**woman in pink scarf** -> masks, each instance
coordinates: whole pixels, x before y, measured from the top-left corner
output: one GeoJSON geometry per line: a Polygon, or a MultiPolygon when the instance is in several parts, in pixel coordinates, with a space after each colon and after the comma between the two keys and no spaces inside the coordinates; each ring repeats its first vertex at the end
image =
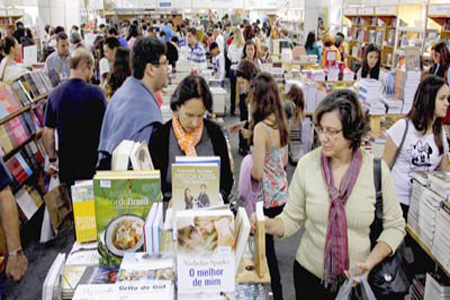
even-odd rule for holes
{"type": "Polygon", "coordinates": [[[383,223],[383,230],[371,250],[370,228],[375,216],[375,197],[373,156],[360,147],[362,138],[370,131],[368,122],[355,93],[347,90],[334,91],[320,103],[315,114],[316,131],[322,146],[305,155],[299,162],[288,190],[288,199],[282,215],[266,220],[266,232],[282,238],[289,237],[302,228],[306,229],[299,246],[294,264],[294,279],[297,299],[302,299],[306,294],[308,299],[335,299],[340,286],[350,274],[367,276],[372,269],[386,257],[395,252],[405,235],[405,224],[392,177],[386,164],[382,163],[383,223]]]}

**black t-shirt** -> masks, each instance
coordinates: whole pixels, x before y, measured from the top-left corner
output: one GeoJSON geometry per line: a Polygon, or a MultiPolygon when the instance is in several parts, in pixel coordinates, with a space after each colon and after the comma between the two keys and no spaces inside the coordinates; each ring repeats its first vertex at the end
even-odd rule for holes
{"type": "Polygon", "coordinates": [[[103,91],[98,87],[87,83],[80,79],[71,79],[56,88],[49,96],[45,117],[45,127],[57,128],[58,135],[60,180],[68,184],[72,184],[74,180],[91,179],[95,172],[95,168],[98,157],[97,151],[99,143],[101,127],[107,103],[103,91]]]}
{"type": "Polygon", "coordinates": [[[1,191],[12,183],[12,179],[9,172],[4,164],[2,159],[0,159],[0,191],[1,191]]]}

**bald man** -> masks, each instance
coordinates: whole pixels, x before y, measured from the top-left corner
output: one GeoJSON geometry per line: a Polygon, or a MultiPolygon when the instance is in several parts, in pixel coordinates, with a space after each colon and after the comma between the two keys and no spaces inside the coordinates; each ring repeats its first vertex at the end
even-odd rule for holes
{"type": "Polygon", "coordinates": [[[90,78],[92,78],[94,67],[94,60],[92,54],[84,48],[79,48],[73,52],[70,62],[71,71],[69,80],[52,91],[49,97],[45,115],[44,146],[49,157],[51,164],[57,169],[59,165],[60,180],[70,187],[76,180],[91,179],[94,174],[98,156],[97,152],[101,127],[107,103],[104,93],[100,88],[89,83],[90,78]],[[57,130],[59,138],[59,153],[55,152],[55,130],[57,130]]]}

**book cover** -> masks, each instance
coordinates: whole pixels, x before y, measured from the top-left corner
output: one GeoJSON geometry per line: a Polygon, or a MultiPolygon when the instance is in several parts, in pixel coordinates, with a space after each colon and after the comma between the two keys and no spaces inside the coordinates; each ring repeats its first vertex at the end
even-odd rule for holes
{"type": "Polygon", "coordinates": [[[161,201],[160,184],[160,175],[159,171],[151,171],[147,172],[137,171],[124,171],[120,172],[98,172],[94,179],[94,192],[97,232],[98,248],[101,258],[101,264],[110,265],[120,265],[121,260],[125,252],[134,252],[139,251],[143,248],[144,242],[143,226],[146,218],[153,204],[161,201]]]}
{"type": "Polygon", "coordinates": [[[404,49],[405,57],[405,67],[407,72],[412,71],[419,71],[421,70],[420,61],[420,52],[419,48],[413,47],[408,47],[404,49]]]}
{"type": "Polygon", "coordinates": [[[169,252],[163,253],[155,253],[153,254],[141,252],[142,253],[125,253],[119,270],[117,282],[141,282],[164,281],[175,282],[175,277],[174,271],[175,265],[175,258],[173,254],[169,252]]]}
{"type": "Polygon", "coordinates": [[[173,214],[175,215],[177,211],[210,207],[211,206],[219,206],[220,166],[216,163],[190,163],[178,162],[172,165],[172,192],[173,214]]]}
{"type": "Polygon", "coordinates": [[[93,185],[92,179],[89,181],[78,182],[71,188],[72,192],[72,199],[74,215],[74,219],[76,235],[76,240],[81,243],[86,242],[95,241],[97,238],[96,219],[95,214],[95,207],[93,185]]]}
{"type": "Polygon", "coordinates": [[[234,232],[234,222],[232,212],[228,210],[190,210],[186,211],[179,211],[176,216],[177,246],[178,295],[234,293],[235,287],[235,273],[234,250],[235,243],[234,232]]]}
{"type": "Polygon", "coordinates": [[[250,228],[251,228],[249,219],[246,212],[245,208],[239,207],[236,217],[235,224],[235,238],[236,242],[235,259],[235,268],[237,272],[242,257],[249,238],[250,232],[250,228]]]}
{"type": "Polygon", "coordinates": [[[10,114],[20,110],[20,106],[16,100],[11,92],[6,85],[0,85],[0,119],[4,118],[10,114]]]}

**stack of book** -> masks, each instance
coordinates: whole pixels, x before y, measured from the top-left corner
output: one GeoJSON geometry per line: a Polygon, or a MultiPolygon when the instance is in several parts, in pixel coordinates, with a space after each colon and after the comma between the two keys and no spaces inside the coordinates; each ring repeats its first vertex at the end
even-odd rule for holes
{"type": "Polygon", "coordinates": [[[431,247],[432,252],[436,258],[445,269],[450,273],[450,231],[447,229],[450,228],[450,201],[445,201],[441,203],[441,207],[437,216],[436,223],[436,227],[433,242],[432,249],[431,247]]]}
{"type": "Polygon", "coordinates": [[[426,278],[424,300],[446,300],[450,298],[450,282],[449,278],[442,277],[437,274],[431,274],[427,273],[426,278]]]}
{"type": "Polygon", "coordinates": [[[144,228],[144,248],[147,253],[159,253],[161,250],[161,236],[163,228],[163,203],[156,203],[156,205],[153,205],[145,221],[144,228]]]}
{"type": "Polygon", "coordinates": [[[227,93],[225,89],[219,86],[215,86],[210,88],[211,93],[213,97],[213,113],[223,115],[225,112],[225,105],[226,101],[227,93]]]}
{"type": "Polygon", "coordinates": [[[422,177],[419,173],[413,173],[412,191],[409,209],[408,214],[408,224],[412,227],[415,232],[419,232],[418,224],[419,216],[420,203],[423,196],[423,192],[426,188],[426,184],[423,184],[422,177]]]}
{"type": "Polygon", "coordinates": [[[413,104],[415,94],[418,87],[420,83],[421,75],[421,71],[407,71],[397,70],[396,75],[396,82],[395,91],[394,95],[395,99],[403,100],[403,104],[404,104],[403,108],[402,113],[405,114],[409,112],[413,104]]]}
{"type": "Polygon", "coordinates": [[[345,68],[343,72],[342,81],[353,81],[354,79],[354,74],[355,76],[354,72],[349,69],[345,68]]]}
{"type": "Polygon", "coordinates": [[[430,188],[445,198],[450,198],[450,172],[442,172],[436,171],[438,172],[432,172],[429,177],[430,183],[430,188]]]}
{"type": "Polygon", "coordinates": [[[361,101],[365,106],[369,108],[370,115],[377,115],[384,114],[386,110],[385,106],[380,99],[381,83],[380,81],[373,79],[361,79],[360,82],[359,92],[359,96],[361,101]]]}
{"type": "Polygon", "coordinates": [[[422,300],[424,299],[425,289],[425,274],[419,274],[418,276],[417,274],[413,280],[410,290],[411,300],[422,300]]]}
{"type": "Polygon", "coordinates": [[[420,238],[427,247],[431,248],[435,229],[437,213],[438,213],[441,203],[444,199],[442,196],[427,188],[423,190],[422,198],[419,204],[418,232],[417,232],[420,238]]]}
{"type": "Polygon", "coordinates": [[[305,107],[305,112],[314,112],[316,108],[317,103],[316,100],[318,88],[318,84],[315,82],[306,82],[303,86],[303,90],[305,97],[305,102],[306,100],[305,107]]]}

